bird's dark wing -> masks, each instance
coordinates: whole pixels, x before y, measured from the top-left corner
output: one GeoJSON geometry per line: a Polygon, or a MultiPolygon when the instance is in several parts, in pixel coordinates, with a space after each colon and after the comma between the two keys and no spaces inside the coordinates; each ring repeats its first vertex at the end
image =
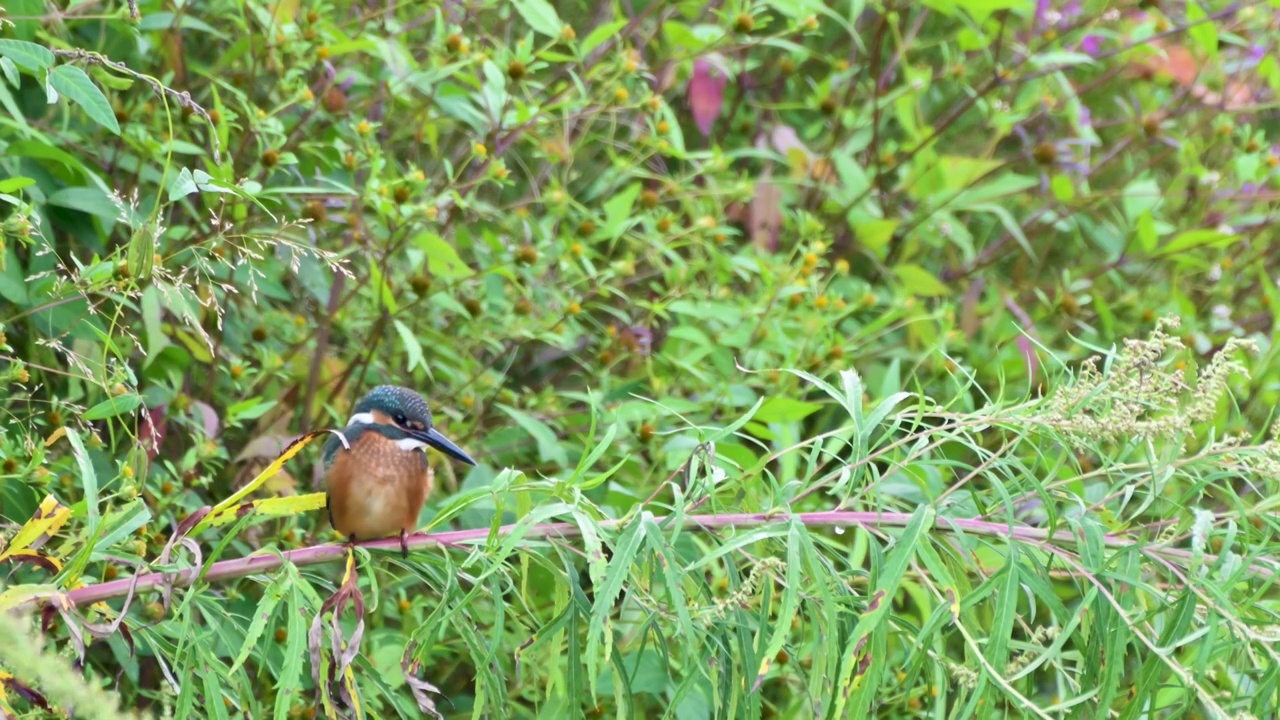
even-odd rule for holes
{"type": "MultiPolygon", "coordinates": [[[[331,433],[325,443],[322,453],[322,462],[326,473],[336,457],[339,450],[344,448],[343,440],[331,433]]],[[[340,431],[345,439],[348,446],[353,444],[367,426],[360,424],[345,427],[340,431]]]]}

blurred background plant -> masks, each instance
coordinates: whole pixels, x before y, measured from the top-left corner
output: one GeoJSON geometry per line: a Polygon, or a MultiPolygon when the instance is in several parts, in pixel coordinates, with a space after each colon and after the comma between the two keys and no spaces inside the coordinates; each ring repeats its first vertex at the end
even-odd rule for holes
{"type": "MultiPolygon", "coordinates": [[[[481,462],[464,475],[445,463],[422,519],[444,528],[569,520],[582,540],[514,540],[367,564],[365,636],[352,670],[365,713],[417,715],[427,678],[450,716],[804,716],[874,706],[893,716],[1171,712],[1262,714],[1277,702],[1268,565],[1275,485],[1265,433],[1279,390],[1271,343],[1275,281],[1277,14],[1271,3],[931,2],[440,2],[389,4],[281,2],[49,6],[36,0],[8,0],[0,19],[0,470],[1,606],[154,568],[306,547],[335,539],[318,511],[247,517],[183,544],[170,542],[181,520],[235,493],[302,431],[337,426],[367,388],[387,380],[424,389],[445,431],[481,462]],[[914,522],[840,533],[784,522],[695,534],[654,516],[829,510],[893,513],[914,522]],[[922,533],[922,506],[941,517],[1008,520],[1049,536],[922,533]],[[1238,339],[1256,340],[1258,354],[1235,353],[1238,339]],[[1069,524],[1082,546],[1054,540],[1069,524]]],[[[118,624],[119,601],[46,616],[45,632],[131,708],[297,718],[315,711],[304,634],[341,575],[336,565],[285,570],[136,599],[118,624]]],[[[315,453],[303,453],[254,497],[313,493],[315,453]]],[[[39,707],[1,674],[0,712],[39,707]]]]}

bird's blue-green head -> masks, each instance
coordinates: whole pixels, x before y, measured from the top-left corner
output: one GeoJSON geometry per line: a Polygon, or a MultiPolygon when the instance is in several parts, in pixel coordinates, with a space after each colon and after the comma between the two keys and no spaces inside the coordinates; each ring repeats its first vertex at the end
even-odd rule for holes
{"type": "Polygon", "coordinates": [[[474,466],[476,462],[464,451],[437,431],[433,426],[431,413],[425,400],[415,391],[400,386],[382,385],[374,388],[356,403],[344,433],[351,439],[353,432],[376,431],[394,440],[405,450],[412,450],[424,447],[432,447],[456,459],[474,466]]]}

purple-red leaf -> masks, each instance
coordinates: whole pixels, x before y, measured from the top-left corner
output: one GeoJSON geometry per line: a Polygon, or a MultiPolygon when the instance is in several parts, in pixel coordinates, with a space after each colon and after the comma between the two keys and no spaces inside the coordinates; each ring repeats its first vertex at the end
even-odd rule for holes
{"type": "Polygon", "coordinates": [[[700,58],[694,62],[693,74],[688,87],[688,99],[695,123],[704,136],[709,136],[716,120],[723,109],[725,87],[727,83],[727,75],[707,58],[700,58]]]}

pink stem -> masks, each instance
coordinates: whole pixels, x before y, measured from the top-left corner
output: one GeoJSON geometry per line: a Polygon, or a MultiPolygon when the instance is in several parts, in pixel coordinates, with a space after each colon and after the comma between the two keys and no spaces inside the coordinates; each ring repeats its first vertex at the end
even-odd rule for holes
{"type": "MultiPolygon", "coordinates": [[[[860,527],[866,529],[906,526],[912,520],[912,514],[844,511],[825,511],[791,515],[784,513],[759,513],[692,515],[683,517],[683,528],[701,530],[731,527],[753,527],[786,523],[794,519],[809,527],[860,527]]],[[[217,562],[210,566],[203,579],[213,582],[273,571],[288,561],[297,567],[337,561],[345,557],[347,546],[343,544],[322,544],[293,550],[278,554],[262,554],[217,562]]],[[[935,531],[961,530],[971,534],[1006,538],[1035,543],[1051,542],[1074,545],[1078,538],[1070,531],[1049,532],[1043,529],[972,519],[938,517],[935,523],[935,531]]],[[[127,595],[135,577],[128,577],[64,592],[52,592],[35,595],[18,604],[18,608],[42,605],[57,595],[70,606],[83,606],[127,595]]],[[[409,535],[409,548],[445,547],[451,548],[489,539],[490,528],[409,535]]],[[[201,568],[196,567],[165,573],[146,572],[136,578],[136,592],[155,590],[169,578],[175,587],[189,587],[199,575],[201,568]]],[[[571,537],[581,534],[577,524],[560,522],[533,526],[525,533],[528,538],[571,537]]],[[[1192,552],[1150,545],[1143,552],[1170,559],[1191,560],[1192,552]]],[[[400,539],[396,537],[360,543],[362,547],[373,550],[400,551],[400,539]]],[[[1109,547],[1128,547],[1138,541],[1107,534],[1103,542],[1109,547]]],[[[1269,579],[1276,570],[1251,564],[1250,569],[1269,579]]],[[[602,529],[613,529],[623,524],[619,519],[601,522],[602,529]]],[[[498,528],[498,537],[509,534],[518,526],[514,524],[498,528]]],[[[1213,564],[1214,557],[1205,554],[1203,562],[1213,564]]]]}

